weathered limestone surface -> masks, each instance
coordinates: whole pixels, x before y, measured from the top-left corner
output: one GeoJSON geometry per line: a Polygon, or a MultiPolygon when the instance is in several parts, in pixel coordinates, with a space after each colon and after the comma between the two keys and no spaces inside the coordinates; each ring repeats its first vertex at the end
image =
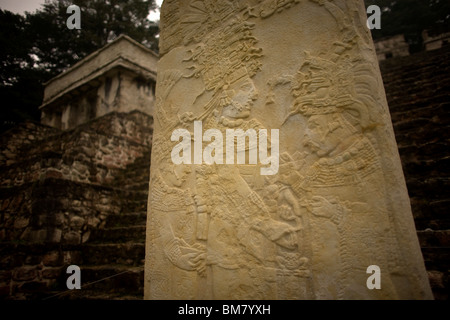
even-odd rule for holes
{"type": "MultiPolygon", "coordinates": [[[[418,242],[375,51],[366,22],[364,2],[353,0],[229,1],[165,0],[161,12],[160,60],[158,67],[147,233],[145,277],[145,299],[428,299],[432,297],[418,242]],[[237,164],[221,164],[220,135],[203,136],[203,160],[193,148],[193,164],[173,164],[173,151],[180,142],[171,137],[177,128],[193,132],[193,145],[198,145],[202,139],[193,129],[199,121],[203,130],[216,129],[225,136],[228,129],[241,129],[247,132],[268,130],[272,156],[279,156],[279,166],[272,174],[262,175],[261,144],[257,164],[251,164],[250,157],[254,150],[250,142],[245,146],[246,162],[237,164]],[[377,265],[381,271],[381,289],[367,288],[367,267],[377,265]],[[211,165],[204,161],[207,154],[217,161],[211,165]],[[279,130],[279,145],[272,143],[277,140],[272,129],[279,130]]],[[[178,153],[189,153],[188,147],[178,153]]]]}

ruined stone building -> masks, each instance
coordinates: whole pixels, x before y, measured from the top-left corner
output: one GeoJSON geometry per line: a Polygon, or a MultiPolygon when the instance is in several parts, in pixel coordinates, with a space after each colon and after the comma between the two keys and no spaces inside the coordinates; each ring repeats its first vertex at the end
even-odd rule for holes
{"type": "MultiPolygon", "coordinates": [[[[157,55],[126,36],[122,36],[90,55],[46,84],[41,123],[26,122],[2,134],[0,156],[0,299],[142,299],[144,278],[145,232],[156,78],[157,55]],[[66,286],[68,265],[78,265],[81,269],[82,289],[69,291],[66,286]]],[[[436,299],[444,300],[449,298],[450,243],[449,194],[449,138],[450,48],[443,47],[437,50],[396,57],[380,62],[384,82],[418,234],[430,282],[436,299]]]]}
{"type": "Polygon", "coordinates": [[[3,298],[24,299],[42,299],[66,291],[67,266],[73,264],[82,267],[83,289],[57,298],[140,298],[142,287],[146,210],[152,131],[157,54],[126,36],[122,36],[93,53],[63,73],[46,83],[43,103],[41,107],[42,117],[41,123],[27,122],[2,135],[1,166],[1,225],[0,229],[1,249],[0,294],[3,298]],[[111,276],[116,276],[91,286],[87,283],[111,276]]]}

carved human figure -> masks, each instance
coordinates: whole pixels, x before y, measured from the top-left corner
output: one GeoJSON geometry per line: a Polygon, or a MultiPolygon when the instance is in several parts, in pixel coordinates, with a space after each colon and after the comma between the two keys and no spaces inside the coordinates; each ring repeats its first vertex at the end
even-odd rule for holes
{"type": "Polygon", "coordinates": [[[279,174],[266,179],[266,184],[262,192],[263,198],[269,209],[273,218],[287,223],[297,230],[295,237],[296,246],[289,248],[278,246],[274,255],[276,256],[277,268],[278,299],[314,299],[315,295],[312,280],[311,263],[311,229],[307,210],[301,207],[300,202],[290,187],[290,174],[298,169],[298,165],[288,153],[281,154],[281,162],[279,174]]]}
{"type": "MultiPolygon", "coordinates": [[[[151,299],[360,299],[427,298],[431,296],[412,220],[400,163],[396,148],[374,50],[366,24],[366,14],[361,0],[164,0],[161,18],[160,60],[158,65],[147,237],[145,297],[151,299]],[[175,129],[193,130],[200,121],[203,131],[225,134],[227,129],[256,130],[275,129],[281,132],[270,152],[275,148],[283,153],[274,176],[266,177],[260,170],[266,161],[255,164],[220,164],[214,161],[202,164],[194,158],[188,170],[176,167],[169,159],[173,146],[171,136],[175,129]],[[367,286],[367,267],[377,265],[381,269],[382,290],[371,290],[367,286]],[[262,93],[268,97],[265,104],[257,95],[262,93]]],[[[245,150],[247,160],[254,150],[242,139],[235,139],[247,145],[234,149],[245,150]]],[[[218,154],[211,141],[204,154],[218,154]]],[[[198,136],[194,136],[194,149],[200,145],[198,136]]]]}
{"type": "Polygon", "coordinates": [[[223,299],[227,297],[260,299],[265,298],[276,298],[276,261],[271,253],[278,246],[293,250],[297,247],[296,234],[298,230],[285,222],[277,221],[271,217],[261,197],[249,187],[245,180],[241,177],[237,168],[230,166],[217,166],[216,170],[204,173],[198,178],[208,182],[208,189],[203,191],[203,196],[211,199],[208,204],[211,209],[208,218],[208,229],[206,242],[207,252],[207,289],[211,291],[211,296],[215,299],[223,299]]]}
{"type": "Polygon", "coordinates": [[[366,107],[348,91],[339,90],[338,84],[345,73],[338,76],[329,73],[337,70],[325,69],[331,63],[317,58],[306,61],[298,74],[300,78],[295,94],[296,98],[290,116],[300,114],[307,118],[307,127],[305,131],[304,144],[310,152],[308,163],[302,170],[292,172],[287,178],[292,189],[302,205],[311,214],[310,218],[313,236],[312,243],[312,269],[317,298],[340,298],[355,299],[376,298],[379,292],[367,290],[364,285],[367,267],[373,264],[380,266],[384,283],[383,294],[389,292],[392,297],[396,296],[391,278],[397,262],[391,258],[398,249],[392,230],[392,221],[385,202],[385,191],[383,185],[383,175],[375,147],[364,130],[368,124],[366,107]]]}
{"type": "MultiPolygon", "coordinates": [[[[277,263],[273,255],[268,252],[276,251],[279,246],[291,251],[298,249],[297,234],[300,226],[293,226],[285,221],[273,219],[265,203],[252,187],[252,183],[245,180],[239,170],[246,165],[217,165],[215,166],[198,166],[196,173],[196,199],[202,208],[211,208],[206,216],[201,211],[202,219],[206,219],[207,231],[202,233],[207,249],[206,261],[207,269],[206,289],[211,291],[209,296],[219,299],[228,297],[264,299],[277,297],[276,277],[277,263]]],[[[249,119],[252,104],[257,98],[257,91],[250,77],[245,76],[225,85],[217,104],[212,106],[211,115],[207,120],[205,129],[212,128],[221,130],[225,136],[225,130],[229,128],[252,129],[258,130],[264,127],[255,119],[249,119]]]]}
{"type": "Polygon", "coordinates": [[[163,246],[159,255],[155,255],[153,261],[160,268],[170,269],[174,277],[155,278],[155,283],[168,289],[167,292],[162,289],[161,293],[170,293],[180,297],[194,297],[197,285],[197,276],[205,273],[205,247],[195,239],[195,225],[196,221],[194,213],[195,202],[192,193],[184,187],[191,170],[188,165],[170,165],[160,169],[160,173],[153,179],[155,187],[149,195],[153,205],[153,213],[152,220],[157,228],[154,228],[155,245],[163,246]]]}
{"type": "MultiPolygon", "coordinates": [[[[278,248],[285,248],[290,254],[298,249],[298,233],[301,228],[299,224],[290,224],[287,219],[276,219],[271,216],[264,202],[248,182],[242,176],[239,169],[241,165],[195,165],[181,165],[162,166],[161,173],[154,178],[150,204],[157,203],[157,207],[152,207],[154,223],[163,230],[157,242],[164,247],[164,256],[154,257],[154,261],[163,267],[173,270],[174,279],[183,279],[182,283],[167,278],[163,280],[171,286],[168,290],[180,296],[212,297],[216,299],[224,299],[228,297],[264,299],[277,297],[277,272],[280,263],[270,251],[276,252],[278,248]],[[178,200],[174,200],[171,196],[176,196],[178,200]],[[190,187],[185,187],[186,181],[190,187]]],[[[217,95],[218,99],[209,105],[204,130],[211,128],[221,130],[224,135],[227,128],[253,129],[258,130],[263,126],[255,119],[250,119],[251,106],[257,98],[257,91],[252,80],[246,73],[241,77],[233,77],[217,95]]],[[[197,118],[193,116],[182,115],[186,126],[197,118]]]]}

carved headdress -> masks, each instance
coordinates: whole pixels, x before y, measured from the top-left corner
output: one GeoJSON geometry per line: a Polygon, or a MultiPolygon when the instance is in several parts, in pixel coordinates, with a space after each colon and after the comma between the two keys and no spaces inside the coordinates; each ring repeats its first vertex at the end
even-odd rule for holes
{"type": "Polygon", "coordinates": [[[322,115],[334,113],[348,112],[358,119],[359,124],[363,127],[367,126],[369,121],[369,116],[367,106],[360,99],[357,89],[358,85],[355,72],[350,62],[340,61],[338,63],[318,57],[314,57],[306,53],[306,59],[295,76],[291,90],[295,100],[292,106],[288,117],[299,113],[307,116],[318,115],[322,115]]]}
{"type": "Polygon", "coordinates": [[[212,99],[205,107],[205,111],[201,118],[206,117],[215,107],[223,105],[223,101],[228,101],[234,85],[252,78],[261,68],[262,49],[256,46],[257,40],[252,34],[254,24],[248,22],[248,17],[242,9],[242,1],[207,1],[194,1],[190,3],[188,12],[181,20],[180,24],[185,36],[184,45],[188,45],[192,48],[188,51],[188,57],[183,61],[191,63],[189,77],[198,77],[202,79],[204,84],[204,90],[199,96],[206,92],[212,93],[212,99]]]}
{"type": "Polygon", "coordinates": [[[261,66],[260,58],[262,57],[260,48],[255,47],[257,40],[251,34],[252,25],[240,17],[235,17],[222,27],[217,28],[198,44],[194,49],[190,50],[191,56],[185,61],[191,61],[195,64],[192,65],[193,75],[197,77],[201,76],[205,84],[205,89],[217,91],[221,89],[225,86],[229,86],[241,79],[246,77],[251,78],[260,70],[261,66]]]}

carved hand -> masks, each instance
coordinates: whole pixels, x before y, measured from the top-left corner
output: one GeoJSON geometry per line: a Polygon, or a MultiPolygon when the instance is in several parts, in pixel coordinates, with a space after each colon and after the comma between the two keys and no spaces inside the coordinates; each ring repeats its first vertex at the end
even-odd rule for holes
{"type": "Polygon", "coordinates": [[[296,240],[296,232],[301,229],[295,228],[290,225],[289,224],[271,219],[267,219],[259,222],[255,227],[255,229],[264,234],[267,238],[281,246],[291,250],[295,249],[297,245],[296,240]]]}
{"type": "Polygon", "coordinates": [[[325,198],[321,196],[314,196],[310,202],[309,200],[309,208],[313,214],[320,217],[331,218],[337,211],[338,210],[336,202],[332,200],[330,201],[325,198]]]}
{"type": "Polygon", "coordinates": [[[177,265],[182,269],[189,271],[193,271],[195,270],[199,272],[199,273],[203,273],[205,269],[205,262],[206,254],[201,252],[192,252],[180,256],[177,261],[177,265]]]}
{"type": "Polygon", "coordinates": [[[286,205],[281,205],[279,209],[280,217],[288,221],[294,220],[297,217],[295,217],[293,209],[290,206],[286,205]]]}

